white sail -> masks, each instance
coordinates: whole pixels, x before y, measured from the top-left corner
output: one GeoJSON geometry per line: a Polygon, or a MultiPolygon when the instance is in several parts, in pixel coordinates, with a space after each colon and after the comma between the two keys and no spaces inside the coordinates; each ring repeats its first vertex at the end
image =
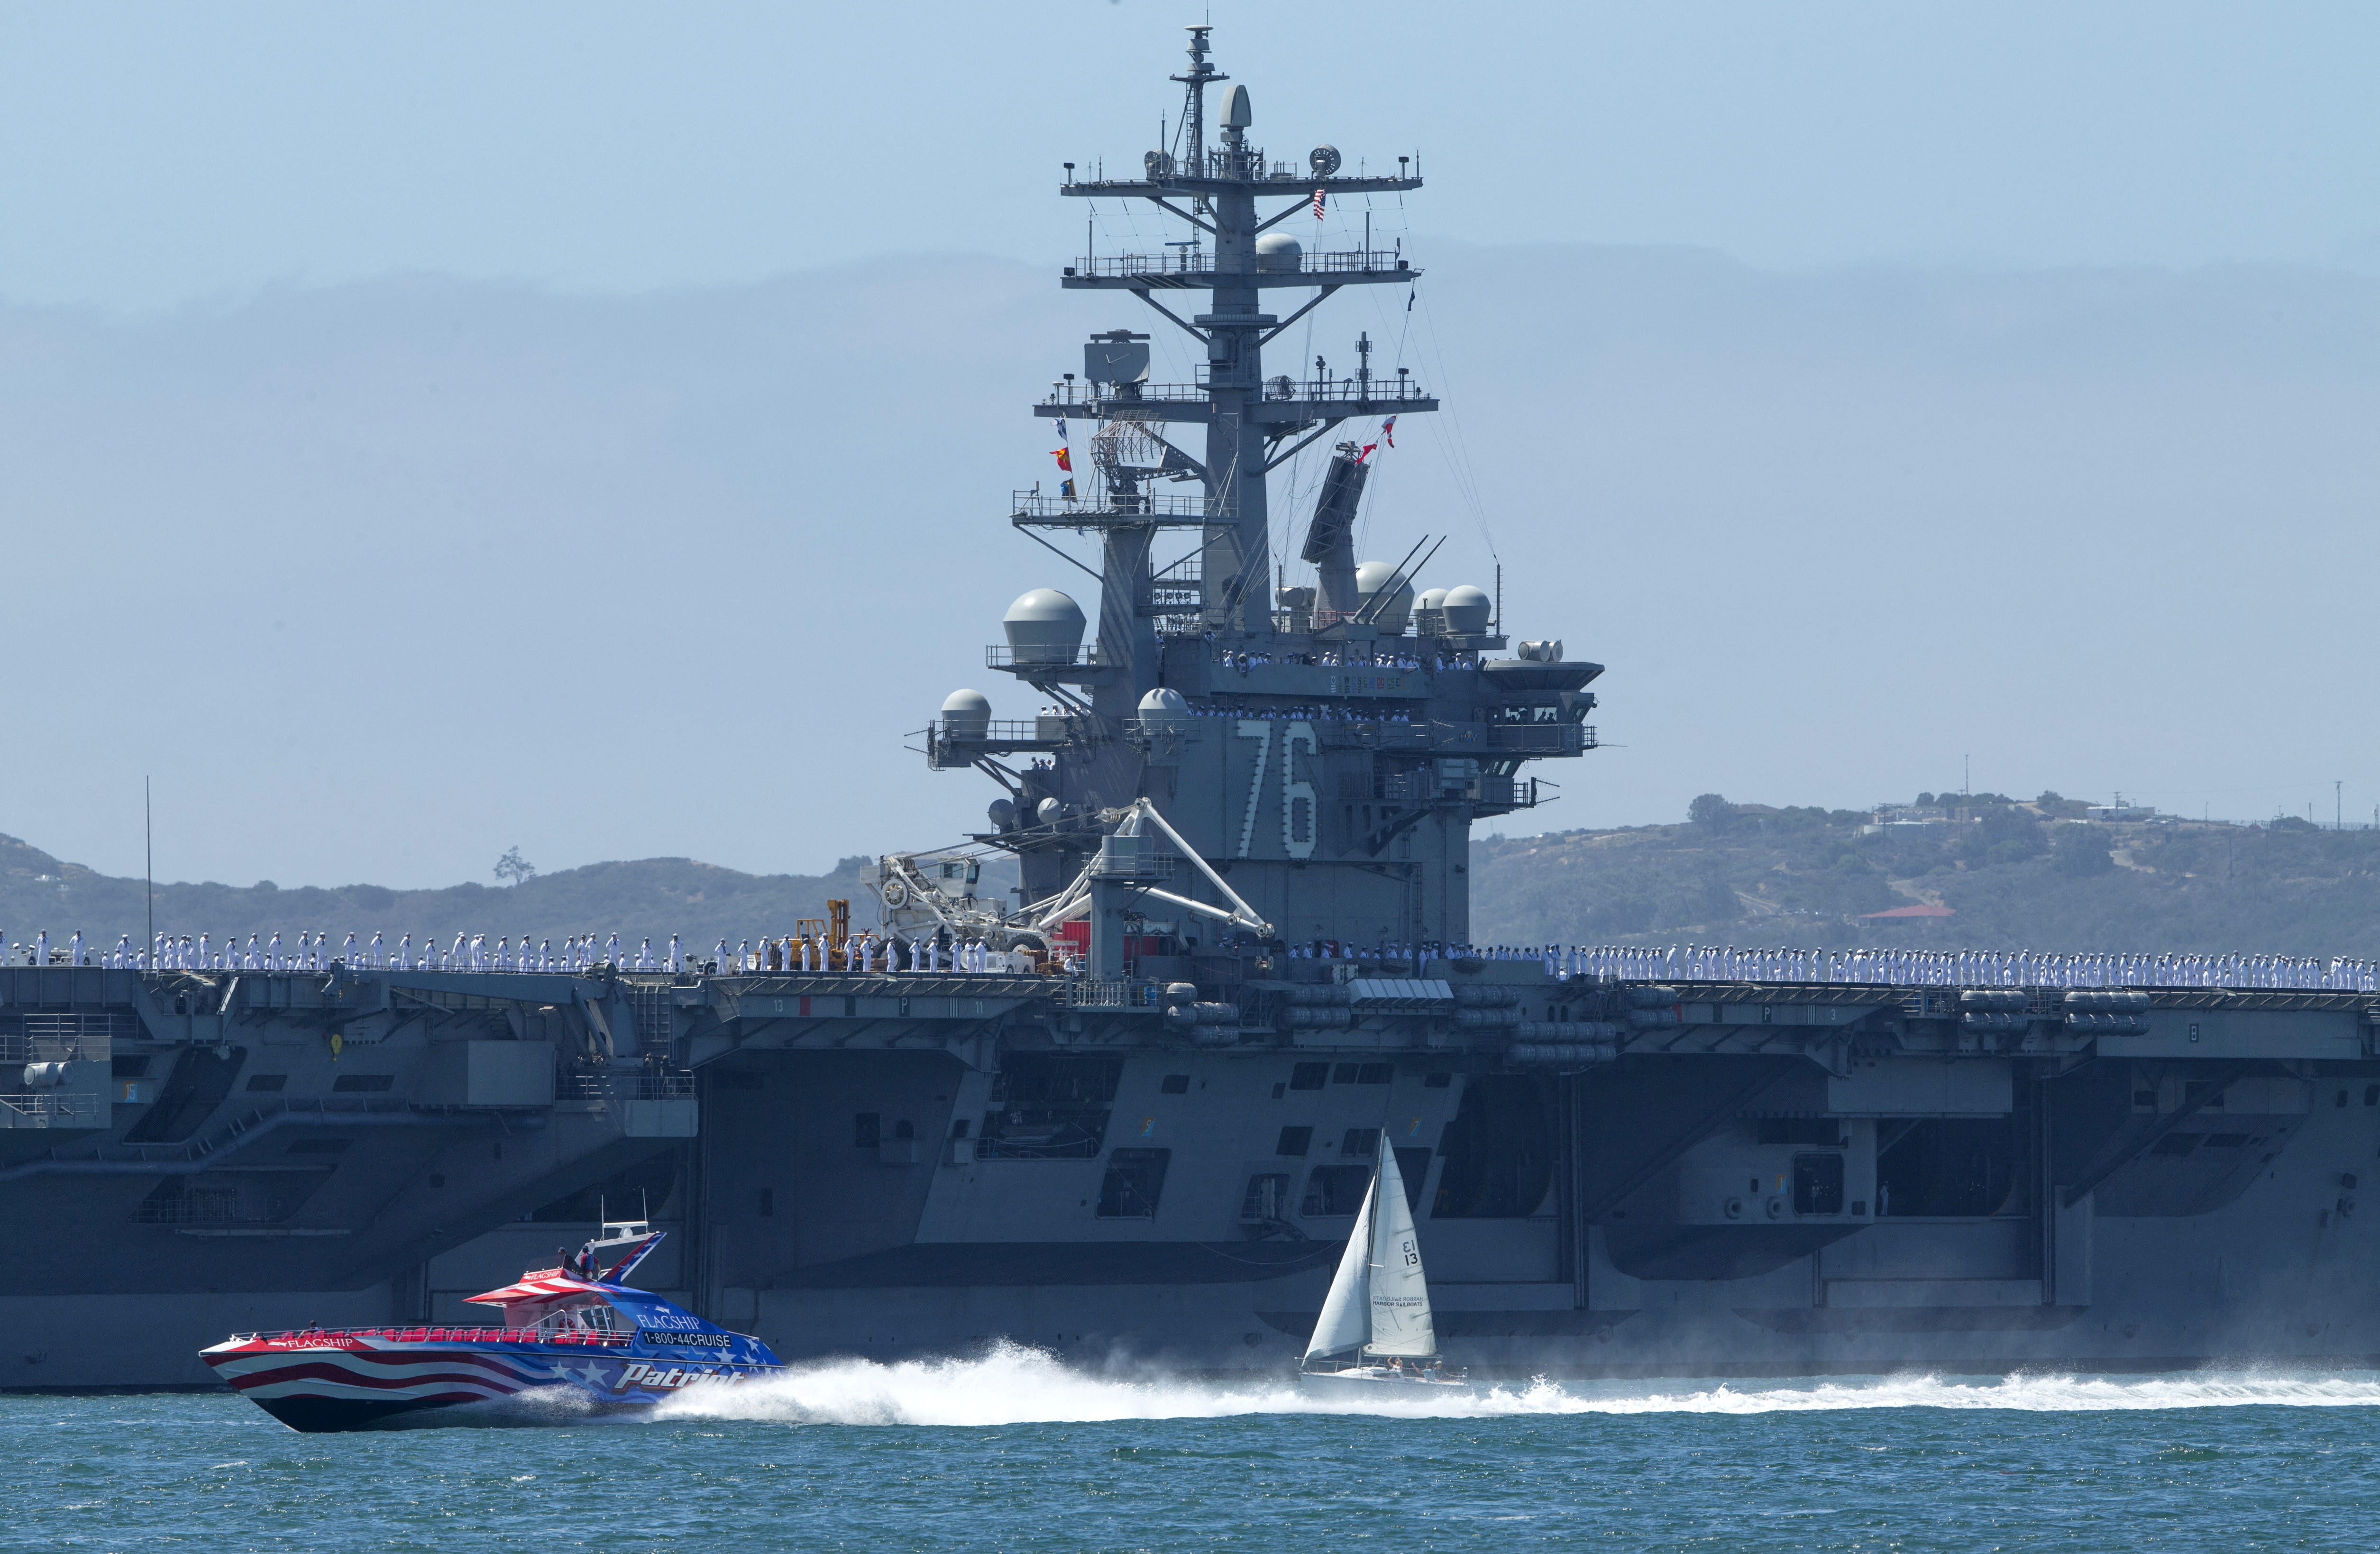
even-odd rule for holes
{"type": "Polygon", "coordinates": [[[1377,1175],[1359,1212],[1306,1352],[1307,1360],[1354,1351],[1367,1341],[1371,1317],[1370,1287],[1372,1228],[1378,1184],[1377,1175]]]}
{"type": "Polygon", "coordinates": [[[1372,1243],[1368,1287],[1371,1336],[1366,1349],[1369,1354],[1397,1357],[1428,1357],[1437,1354],[1433,1318],[1416,1233],[1394,1152],[1383,1135],[1373,1190],[1372,1243]]]}

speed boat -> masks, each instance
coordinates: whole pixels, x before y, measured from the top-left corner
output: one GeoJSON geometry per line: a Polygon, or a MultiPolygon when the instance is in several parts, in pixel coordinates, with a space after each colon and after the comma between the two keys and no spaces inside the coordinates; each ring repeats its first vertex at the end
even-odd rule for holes
{"type": "Polygon", "coordinates": [[[330,1432],[424,1423],[421,1413],[540,1393],[599,1413],[643,1409],[691,1388],[737,1385],[783,1369],[774,1354],[756,1338],[728,1331],[659,1296],[624,1282],[665,1234],[634,1222],[611,1227],[561,1266],[525,1272],[516,1283],[467,1298],[502,1310],[502,1327],[401,1326],[238,1334],[200,1353],[217,1377],[284,1424],[301,1432],[330,1432]],[[626,1251],[606,1269],[601,1255],[622,1245],[626,1251]]]}
{"type": "Polygon", "coordinates": [[[1376,1167],[1300,1368],[1299,1383],[1305,1391],[1326,1395],[1412,1396],[1469,1391],[1472,1386],[1464,1373],[1448,1368],[1439,1355],[1430,1301],[1411,1209],[1395,1157],[1383,1130],[1376,1167]]]}

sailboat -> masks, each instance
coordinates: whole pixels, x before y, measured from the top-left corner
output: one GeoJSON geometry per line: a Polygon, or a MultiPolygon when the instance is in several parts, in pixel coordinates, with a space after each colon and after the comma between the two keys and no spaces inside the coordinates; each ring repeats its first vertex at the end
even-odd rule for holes
{"type": "Polygon", "coordinates": [[[1439,1354],[1426,1277],[1410,1208],[1396,1159],[1383,1129],[1375,1171],[1301,1366],[1301,1383],[1335,1391],[1344,1386],[1418,1386],[1462,1389],[1469,1384],[1460,1372],[1448,1371],[1439,1354]]]}

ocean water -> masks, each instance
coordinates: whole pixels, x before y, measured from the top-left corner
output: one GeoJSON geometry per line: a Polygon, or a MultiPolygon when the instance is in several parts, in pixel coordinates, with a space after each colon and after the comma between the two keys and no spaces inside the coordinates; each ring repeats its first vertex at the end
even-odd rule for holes
{"type": "Polygon", "coordinates": [[[57,1550],[482,1551],[642,1550],[1395,1551],[1578,1548],[1757,1550],[2368,1550],[2380,1547],[2380,1375],[2204,1374],[2157,1377],[1899,1378],[1727,1385],[1702,1382],[1528,1385],[1466,1399],[1364,1408],[1306,1400],[1286,1383],[1228,1387],[1121,1369],[1092,1375],[1030,1350],[1002,1348],[972,1361],[817,1364],[761,1386],[678,1399],[650,1418],[598,1421],[537,1404],[479,1417],[472,1427],[301,1437],[232,1396],[0,1397],[8,1485],[0,1548],[57,1550]]]}

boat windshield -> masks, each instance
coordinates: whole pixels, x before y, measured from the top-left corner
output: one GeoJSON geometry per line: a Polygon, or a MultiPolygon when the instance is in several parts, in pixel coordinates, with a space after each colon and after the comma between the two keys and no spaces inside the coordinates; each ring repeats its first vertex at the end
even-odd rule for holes
{"type": "Polygon", "coordinates": [[[595,1332],[628,1335],[636,1330],[633,1322],[626,1321],[609,1305],[597,1300],[584,1304],[568,1305],[546,1314],[532,1325],[532,1330],[544,1334],[573,1332],[595,1332]]]}

